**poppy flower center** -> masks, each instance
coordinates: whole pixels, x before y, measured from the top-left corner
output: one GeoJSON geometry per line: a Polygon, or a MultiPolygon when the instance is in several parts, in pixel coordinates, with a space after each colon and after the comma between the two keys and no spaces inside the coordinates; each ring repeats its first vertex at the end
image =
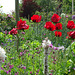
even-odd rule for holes
{"type": "Polygon", "coordinates": [[[55,28],[58,30],[58,27],[55,28]]]}
{"type": "Polygon", "coordinates": [[[33,22],[36,22],[36,20],[33,20],[33,22]]]}
{"type": "Polygon", "coordinates": [[[60,34],[56,35],[59,37],[60,37],[60,34]]]}
{"type": "Polygon", "coordinates": [[[52,28],[48,29],[51,30],[52,30],[52,28]]]}

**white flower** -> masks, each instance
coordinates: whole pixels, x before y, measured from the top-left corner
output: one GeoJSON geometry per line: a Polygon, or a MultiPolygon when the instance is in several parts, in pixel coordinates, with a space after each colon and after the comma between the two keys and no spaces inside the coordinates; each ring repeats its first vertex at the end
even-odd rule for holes
{"type": "Polygon", "coordinates": [[[65,49],[64,46],[60,46],[59,48],[58,46],[58,50],[62,49],[63,51],[65,49]]]}
{"type": "Polygon", "coordinates": [[[0,46],[0,62],[3,60],[5,60],[6,54],[5,56],[6,53],[4,49],[0,46]]]}
{"type": "Polygon", "coordinates": [[[42,47],[44,48],[48,48],[51,43],[50,39],[49,41],[48,38],[48,37],[44,39],[46,40],[43,40],[42,47]]]}
{"type": "Polygon", "coordinates": [[[69,61],[69,62],[73,62],[70,58],[69,61]]]}
{"type": "Polygon", "coordinates": [[[66,15],[63,13],[61,13],[61,17],[65,17],[66,15]]]}
{"type": "Polygon", "coordinates": [[[68,56],[68,54],[65,55],[68,56]]]}

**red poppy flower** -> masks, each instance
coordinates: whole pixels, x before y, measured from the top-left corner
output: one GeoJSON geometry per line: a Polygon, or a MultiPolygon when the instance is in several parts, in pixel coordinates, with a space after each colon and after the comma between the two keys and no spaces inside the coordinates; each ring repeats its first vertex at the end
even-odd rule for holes
{"type": "Polygon", "coordinates": [[[16,29],[18,28],[14,28],[8,33],[10,34],[14,34],[14,35],[18,33],[16,29]]]}
{"type": "Polygon", "coordinates": [[[51,17],[52,22],[60,22],[58,21],[62,18],[58,15],[56,14],[52,14],[54,15],[51,17]]]}
{"type": "Polygon", "coordinates": [[[20,21],[17,22],[17,28],[18,30],[22,30],[29,29],[29,25],[26,24],[26,21],[22,21],[20,18],[20,21]]]}
{"type": "Polygon", "coordinates": [[[62,35],[62,33],[58,31],[55,31],[55,36],[57,37],[61,37],[62,35]]]}
{"type": "Polygon", "coordinates": [[[67,26],[68,29],[73,29],[75,27],[74,22],[69,20],[67,26]]]}
{"type": "Polygon", "coordinates": [[[75,28],[75,23],[73,28],[74,30],[75,28]]]}
{"type": "Polygon", "coordinates": [[[62,29],[62,24],[61,23],[57,23],[55,26],[56,30],[62,29]]]}
{"type": "Polygon", "coordinates": [[[53,22],[48,21],[50,22],[46,22],[46,25],[45,23],[44,28],[51,30],[49,31],[54,31],[55,30],[55,26],[51,23],[53,22]]]}
{"type": "Polygon", "coordinates": [[[37,15],[33,15],[31,18],[32,21],[35,22],[40,22],[41,20],[41,16],[37,15]]]}
{"type": "Polygon", "coordinates": [[[68,35],[66,38],[70,39],[70,35],[69,37],[70,32],[67,32],[67,36],[68,35]]]}
{"type": "Polygon", "coordinates": [[[75,31],[69,31],[71,32],[67,32],[68,36],[65,38],[71,39],[69,38],[74,39],[75,39],[75,31]]]}

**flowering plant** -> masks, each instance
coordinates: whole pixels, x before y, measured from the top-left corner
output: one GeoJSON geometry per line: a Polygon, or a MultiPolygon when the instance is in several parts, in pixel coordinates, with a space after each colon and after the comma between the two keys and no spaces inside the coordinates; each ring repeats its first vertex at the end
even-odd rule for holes
{"type": "Polygon", "coordinates": [[[9,33],[10,34],[16,35],[17,33],[17,52],[18,50],[20,41],[19,40],[19,34],[18,36],[19,32],[19,31],[16,30],[22,30],[29,29],[29,25],[26,24],[26,21],[22,21],[20,18],[20,21],[17,22],[17,28],[13,28],[9,33]]]}
{"type": "MultiPolygon", "coordinates": [[[[14,75],[15,72],[15,75],[21,74],[22,75],[26,74],[30,75],[34,74],[33,75],[37,74],[38,75],[47,75],[49,73],[51,75],[57,75],[55,74],[59,73],[59,75],[63,74],[67,71],[68,72],[70,72],[70,70],[74,70],[74,64],[70,64],[69,67],[65,67],[71,62],[69,61],[74,62],[74,56],[75,54],[74,45],[70,46],[68,50],[66,49],[70,42],[74,41],[75,37],[74,24],[74,20],[73,22],[70,20],[67,25],[65,22],[66,21],[64,17],[63,21],[61,17],[61,19],[58,18],[60,18],[59,14],[58,16],[52,16],[53,19],[53,17],[56,18],[51,20],[49,19],[46,23],[43,19],[42,21],[43,14],[42,17],[38,15],[33,15],[31,19],[32,21],[29,22],[25,20],[25,21],[21,19],[17,23],[17,25],[13,28],[12,29],[7,35],[5,34],[1,39],[5,37],[6,45],[5,45],[2,43],[1,45],[6,47],[7,55],[7,60],[6,60],[4,65],[2,65],[2,73],[6,75],[6,74],[10,74],[14,75]],[[68,39],[66,39],[67,33],[68,35],[68,39]],[[42,46],[41,45],[41,41],[43,40],[42,46]],[[45,38],[46,39],[44,41],[43,39],[45,38]],[[43,59],[45,60],[43,63],[43,59]],[[43,74],[43,70],[44,68],[44,72],[43,74]],[[37,33],[35,32],[38,32],[38,35],[37,33]],[[61,20],[62,22],[59,21],[61,20]],[[44,37],[49,37],[47,38],[44,37]],[[30,24],[30,28],[29,26],[30,24]],[[68,26],[68,30],[67,28],[68,26]],[[70,28],[70,32],[69,30],[70,28]],[[37,36],[35,35],[37,34],[37,36]],[[16,45],[17,43],[17,47],[16,45]],[[44,51],[43,49],[44,47],[44,51]],[[71,69],[70,67],[71,65],[71,69]],[[12,35],[9,35],[10,34],[12,35]],[[70,39],[72,40],[69,40],[70,39]]],[[[0,34],[0,36],[2,35],[4,34],[0,34]]]]}
{"type": "Polygon", "coordinates": [[[40,22],[41,20],[41,16],[37,15],[33,15],[31,18],[32,21],[35,22],[40,22]]]}

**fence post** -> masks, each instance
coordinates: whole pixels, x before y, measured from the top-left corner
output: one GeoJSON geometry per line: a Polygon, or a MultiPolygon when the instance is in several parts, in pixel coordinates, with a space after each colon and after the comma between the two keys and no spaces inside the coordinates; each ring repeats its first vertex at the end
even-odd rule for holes
{"type": "Polygon", "coordinates": [[[44,41],[43,39],[42,48],[43,46],[45,52],[44,55],[45,53],[44,65],[44,75],[49,75],[48,72],[48,52],[49,46],[51,43],[50,39],[49,41],[47,36],[44,41]]]}
{"type": "Polygon", "coordinates": [[[72,0],[72,16],[74,13],[74,0],[72,0]]]}
{"type": "MultiPolygon", "coordinates": [[[[16,25],[19,20],[19,0],[15,0],[15,13],[16,25]]],[[[17,52],[19,49],[19,37],[17,37],[17,52]]]]}

